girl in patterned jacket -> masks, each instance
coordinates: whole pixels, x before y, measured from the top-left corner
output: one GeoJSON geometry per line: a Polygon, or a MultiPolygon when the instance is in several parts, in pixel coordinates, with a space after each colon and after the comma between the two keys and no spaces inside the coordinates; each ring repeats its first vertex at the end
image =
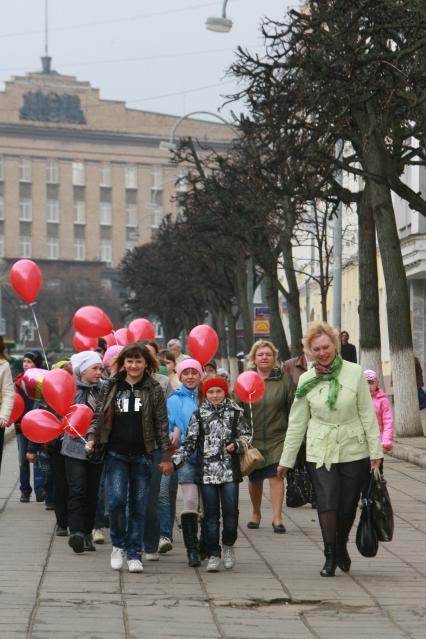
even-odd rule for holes
{"type": "Polygon", "coordinates": [[[202,385],[202,402],[199,409],[193,413],[188,426],[184,442],[173,457],[175,468],[181,466],[197,450],[197,466],[196,481],[200,484],[204,507],[206,547],[208,558],[207,572],[218,572],[220,569],[222,549],[219,543],[219,522],[221,509],[223,525],[222,535],[223,555],[223,565],[225,569],[232,569],[235,564],[234,544],[237,538],[239,484],[242,480],[239,461],[240,438],[244,437],[251,442],[251,433],[241,408],[231,400],[227,381],[222,378],[208,378],[202,385]]]}

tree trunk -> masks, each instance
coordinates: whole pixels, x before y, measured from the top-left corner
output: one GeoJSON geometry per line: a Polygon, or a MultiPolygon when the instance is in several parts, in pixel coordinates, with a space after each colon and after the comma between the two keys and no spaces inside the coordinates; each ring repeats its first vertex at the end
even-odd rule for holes
{"type": "Polygon", "coordinates": [[[227,335],[225,323],[225,317],[223,309],[221,307],[217,307],[215,314],[215,318],[216,328],[218,334],[219,340],[219,346],[218,351],[215,357],[222,359],[227,359],[227,352],[228,354],[227,345],[227,335]]]}
{"type": "Polygon", "coordinates": [[[228,330],[228,360],[229,366],[228,368],[230,375],[231,384],[233,385],[239,373],[238,372],[237,346],[236,335],[236,322],[233,314],[230,308],[226,315],[228,330]]]}
{"type": "Polygon", "coordinates": [[[250,349],[254,339],[253,332],[253,325],[247,293],[248,288],[247,285],[247,281],[246,262],[244,256],[240,250],[238,257],[236,274],[236,278],[238,294],[238,303],[241,311],[244,333],[245,349],[247,353],[250,349]]]}
{"type": "MultiPolygon", "coordinates": [[[[395,406],[395,430],[398,435],[407,436],[422,436],[423,432],[420,418],[414,362],[411,327],[409,298],[408,289],[390,191],[386,185],[371,182],[371,201],[377,233],[386,285],[387,301],[387,311],[393,382],[395,406]]],[[[371,166],[366,167],[374,174],[380,163],[374,162],[378,149],[370,149],[371,166]]]]}
{"type": "Polygon", "coordinates": [[[379,377],[380,387],[384,388],[382,366],[378,282],[376,239],[376,233],[370,194],[370,186],[367,180],[358,208],[359,285],[360,296],[359,301],[360,343],[360,362],[363,368],[375,370],[379,377]]]}
{"type": "Polygon", "coordinates": [[[287,281],[288,291],[286,298],[289,320],[289,327],[291,343],[291,350],[292,356],[300,355],[302,352],[301,342],[303,335],[301,317],[299,290],[294,265],[291,238],[288,232],[281,234],[281,246],[283,258],[284,269],[287,281]]]}
{"type": "Polygon", "coordinates": [[[278,349],[281,361],[284,361],[290,358],[290,354],[288,344],[281,317],[279,303],[279,290],[276,281],[265,274],[265,288],[267,301],[270,308],[271,316],[271,340],[278,349]]]}

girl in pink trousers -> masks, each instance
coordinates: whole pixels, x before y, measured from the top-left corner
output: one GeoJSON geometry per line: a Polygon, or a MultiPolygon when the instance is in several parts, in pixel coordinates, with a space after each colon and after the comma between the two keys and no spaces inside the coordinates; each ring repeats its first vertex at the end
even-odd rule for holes
{"type": "Polygon", "coordinates": [[[386,451],[390,451],[393,447],[393,432],[394,428],[393,413],[391,403],[388,397],[384,391],[378,387],[378,377],[376,372],[370,369],[364,370],[364,375],[367,381],[374,406],[378,423],[380,428],[382,448],[386,451]]]}

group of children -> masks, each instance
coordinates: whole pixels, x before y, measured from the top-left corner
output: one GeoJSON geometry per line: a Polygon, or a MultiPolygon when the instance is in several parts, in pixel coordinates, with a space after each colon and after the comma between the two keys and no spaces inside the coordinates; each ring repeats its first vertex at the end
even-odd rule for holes
{"type": "MultiPolygon", "coordinates": [[[[143,554],[146,561],[154,561],[173,548],[177,487],[181,488],[183,504],[180,521],[189,566],[196,567],[207,557],[207,572],[232,569],[236,562],[234,548],[237,537],[239,484],[242,480],[239,459],[242,437],[250,443],[252,435],[242,409],[231,397],[227,378],[217,376],[213,362],[207,374],[199,362],[186,356],[175,366],[169,366],[161,375],[158,346],[154,343],[137,342],[123,348],[107,371],[103,365],[101,352],[83,351],[58,364],[74,375],[77,387],[75,402],[88,405],[94,412],[86,443],[66,433],[48,445],[35,446],[28,442],[16,423],[20,468],[21,502],[28,502],[31,494],[28,461],[34,463],[34,487],[37,501],[45,501],[47,509],[55,509],[58,536],[68,536],[68,544],[76,554],[96,550],[94,543],[104,543],[103,526],[107,503],[112,550],[110,564],[113,570],[120,570],[126,561],[130,572],[143,572],[143,554]],[[220,520],[222,516],[222,535],[220,540],[220,520]]],[[[393,420],[391,402],[378,386],[378,377],[374,371],[366,369],[365,374],[375,408],[385,451],[392,448],[393,420]]],[[[24,371],[33,366],[41,367],[41,353],[30,351],[24,355],[24,371]]],[[[24,396],[26,411],[38,406],[26,395],[21,375],[16,381],[17,389],[24,396]]],[[[173,362],[173,355],[165,353],[164,362],[173,362]]]]}

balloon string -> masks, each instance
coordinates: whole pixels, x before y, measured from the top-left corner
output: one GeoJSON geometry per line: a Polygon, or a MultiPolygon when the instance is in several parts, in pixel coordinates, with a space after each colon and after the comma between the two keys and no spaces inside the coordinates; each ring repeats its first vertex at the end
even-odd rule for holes
{"type": "Polygon", "coordinates": [[[66,421],[69,428],[77,435],[79,439],[83,441],[86,446],[88,444],[88,440],[85,439],[77,430],[71,423],[68,419],[67,416],[63,416],[66,421]]]}
{"type": "Polygon", "coordinates": [[[30,303],[29,306],[32,312],[33,317],[35,325],[38,335],[42,350],[47,370],[50,370],[46,354],[45,349],[41,335],[36,315],[34,309],[34,303],[30,303]]]}
{"type": "MultiPolygon", "coordinates": [[[[250,418],[251,426],[251,439],[253,439],[254,433],[253,415],[252,408],[252,403],[253,402],[249,401],[250,418]]],[[[249,398],[250,398],[253,393],[251,393],[250,395],[249,393],[249,398]]]]}

